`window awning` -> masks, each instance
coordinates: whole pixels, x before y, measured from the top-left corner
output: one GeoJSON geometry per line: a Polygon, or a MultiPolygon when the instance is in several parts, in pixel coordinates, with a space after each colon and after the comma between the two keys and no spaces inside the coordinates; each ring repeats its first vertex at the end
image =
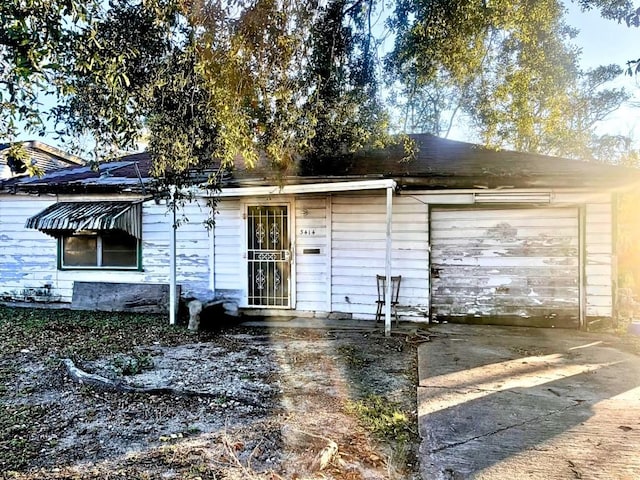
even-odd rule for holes
{"type": "Polygon", "coordinates": [[[36,229],[53,236],[59,235],[63,231],[97,230],[95,231],[122,230],[139,239],[142,235],[141,214],[141,202],[118,201],[112,202],[106,201],[104,202],[61,202],[54,204],[27,220],[25,227],[36,229]]]}

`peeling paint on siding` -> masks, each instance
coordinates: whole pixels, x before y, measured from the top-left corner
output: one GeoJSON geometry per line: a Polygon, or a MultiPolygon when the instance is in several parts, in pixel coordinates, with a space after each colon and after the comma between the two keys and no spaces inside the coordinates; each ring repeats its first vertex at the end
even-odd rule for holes
{"type": "Polygon", "coordinates": [[[538,318],[546,319],[560,317],[578,320],[579,316],[579,260],[578,217],[576,208],[541,209],[492,209],[488,210],[468,209],[435,209],[432,213],[432,313],[435,318],[492,317],[530,319],[530,324],[535,325],[538,318]],[[509,217],[510,221],[495,221],[502,216],[509,217]]]}

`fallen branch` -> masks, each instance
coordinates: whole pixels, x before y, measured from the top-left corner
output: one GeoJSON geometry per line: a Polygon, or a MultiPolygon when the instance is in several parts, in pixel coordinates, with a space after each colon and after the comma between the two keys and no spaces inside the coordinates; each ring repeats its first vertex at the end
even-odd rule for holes
{"type": "Polygon", "coordinates": [[[86,372],[77,367],[71,359],[63,359],[62,362],[66,369],[67,374],[76,382],[105,390],[128,393],[163,394],[189,394],[188,391],[174,389],[166,387],[155,388],[135,387],[121,381],[113,380],[107,378],[99,375],[86,372]]]}
{"type": "MultiPolygon", "coordinates": [[[[208,397],[219,398],[221,393],[204,392],[166,387],[136,387],[119,380],[113,380],[99,375],[86,372],[76,366],[71,359],[63,359],[62,362],[65,366],[66,372],[72,380],[79,383],[108,391],[124,393],[138,393],[152,395],[164,395],[208,397]]],[[[231,400],[248,405],[259,407],[263,405],[247,397],[238,397],[235,394],[231,400]]]]}
{"type": "Polygon", "coordinates": [[[311,450],[317,453],[309,465],[309,469],[313,472],[322,470],[326,468],[334,457],[338,452],[338,447],[337,443],[325,437],[300,430],[285,424],[282,428],[283,437],[285,444],[291,448],[302,450],[311,450]]]}

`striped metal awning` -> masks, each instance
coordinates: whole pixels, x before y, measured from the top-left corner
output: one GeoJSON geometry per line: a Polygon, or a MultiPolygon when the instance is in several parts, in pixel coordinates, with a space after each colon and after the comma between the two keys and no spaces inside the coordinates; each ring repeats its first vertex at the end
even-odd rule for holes
{"type": "Polygon", "coordinates": [[[92,231],[121,230],[139,239],[142,235],[141,216],[141,202],[115,201],[106,201],[102,202],[60,202],[52,205],[36,215],[28,219],[26,223],[26,228],[37,229],[49,235],[56,236],[63,231],[77,231],[88,230],[92,231]]]}

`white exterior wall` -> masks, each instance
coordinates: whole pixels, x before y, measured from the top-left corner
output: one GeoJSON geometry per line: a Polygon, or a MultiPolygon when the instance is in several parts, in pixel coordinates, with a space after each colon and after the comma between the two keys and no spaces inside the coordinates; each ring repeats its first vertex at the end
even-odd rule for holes
{"type": "Polygon", "coordinates": [[[28,230],[24,228],[26,219],[36,214],[55,202],[55,197],[28,197],[8,195],[0,195],[0,294],[20,293],[21,290],[28,288],[41,288],[46,284],[52,284],[55,288],[58,279],[57,260],[56,256],[57,244],[54,239],[36,230],[28,230]]]}
{"type": "MultiPolygon", "coordinates": [[[[385,196],[383,191],[372,191],[367,193],[322,195],[300,195],[282,200],[292,206],[291,214],[294,231],[292,240],[296,311],[320,314],[331,312],[350,314],[355,318],[374,318],[377,296],[375,276],[385,272],[385,196]],[[316,248],[321,253],[309,253],[316,248]]],[[[170,215],[165,204],[156,205],[152,200],[143,204],[143,271],[57,270],[57,241],[40,231],[24,229],[25,220],[58,200],[87,200],[91,198],[15,195],[0,195],[0,293],[16,291],[26,288],[40,288],[51,282],[55,293],[70,302],[74,280],[92,281],[168,283],[170,215]]],[[[216,292],[239,298],[246,294],[246,251],[243,214],[246,200],[224,198],[217,203],[215,232],[207,231],[201,223],[210,216],[205,201],[186,205],[184,212],[189,221],[178,228],[178,280],[186,294],[208,290],[212,279],[216,292]]],[[[429,302],[429,205],[471,205],[474,200],[470,192],[404,192],[393,197],[392,256],[392,275],[401,275],[400,304],[426,312],[429,302]]],[[[612,211],[610,194],[560,193],[552,194],[552,203],[564,206],[582,206],[584,213],[584,284],[585,312],[587,317],[612,315],[613,258],[612,211]]],[[[259,203],[259,199],[251,198],[249,203],[259,203]]]]}
{"type": "Polygon", "coordinates": [[[601,203],[588,203],[585,208],[585,279],[586,317],[610,317],[613,312],[613,247],[612,205],[610,201],[601,203]]]}
{"type": "MultiPolygon", "coordinates": [[[[386,204],[383,190],[364,193],[341,193],[283,198],[282,202],[291,204],[295,235],[292,241],[294,256],[296,312],[314,312],[319,315],[329,312],[350,314],[355,318],[373,319],[375,314],[377,295],[375,276],[385,272],[385,236],[386,204]],[[306,249],[318,249],[320,253],[304,253],[306,249]]],[[[403,193],[393,197],[392,250],[392,275],[402,275],[399,302],[415,315],[429,310],[429,205],[474,205],[473,192],[424,192],[403,193]]],[[[561,192],[551,195],[552,204],[560,206],[584,207],[585,253],[584,263],[586,316],[611,316],[611,294],[612,248],[610,195],[561,192]]],[[[233,291],[238,298],[246,294],[246,273],[243,214],[245,203],[261,203],[259,199],[221,199],[217,208],[215,242],[215,290],[233,291]]],[[[273,197],[262,201],[279,202],[273,197]]],[[[511,207],[497,204],[496,209],[511,207]]]]}
{"type": "Polygon", "coordinates": [[[585,311],[586,317],[609,317],[613,315],[614,238],[613,231],[613,207],[611,194],[605,193],[601,194],[561,192],[554,195],[553,201],[557,203],[576,204],[584,206],[584,285],[585,311]]]}
{"type": "MultiPolygon", "coordinates": [[[[386,204],[384,193],[373,193],[365,195],[333,195],[332,200],[332,311],[349,313],[358,318],[375,318],[377,293],[376,274],[385,275],[385,247],[386,204]]],[[[399,303],[404,306],[421,306],[426,309],[429,299],[428,276],[429,266],[428,247],[428,207],[415,198],[394,196],[392,212],[392,275],[402,275],[399,303]]]]}
{"type": "Polygon", "coordinates": [[[244,225],[242,204],[239,199],[220,199],[216,207],[214,233],[214,288],[216,292],[240,291],[245,288],[246,269],[244,259],[245,253],[243,229],[244,225]]]}
{"type": "Polygon", "coordinates": [[[325,312],[331,312],[330,307],[327,286],[329,282],[329,258],[330,246],[328,242],[328,231],[331,227],[327,223],[327,217],[329,213],[330,197],[316,197],[302,196],[295,199],[295,235],[293,244],[295,249],[294,269],[295,269],[296,310],[302,311],[325,312]]]}
{"type": "MultiPolygon", "coordinates": [[[[41,288],[48,283],[52,284],[54,295],[60,295],[63,301],[71,302],[74,281],[118,282],[127,283],[169,283],[169,245],[171,217],[165,204],[157,205],[151,200],[143,204],[142,262],[143,271],[79,270],[57,270],[57,240],[37,230],[24,228],[27,219],[59,200],[96,200],[96,197],[45,197],[7,196],[0,197],[0,293],[9,293],[27,288],[41,288]]],[[[177,280],[182,286],[183,293],[188,294],[209,288],[209,242],[208,233],[201,223],[207,218],[207,208],[202,202],[185,205],[184,212],[189,221],[179,227],[177,235],[177,265],[178,275],[177,280]]],[[[106,200],[115,200],[116,197],[101,197],[106,200]]]]}

